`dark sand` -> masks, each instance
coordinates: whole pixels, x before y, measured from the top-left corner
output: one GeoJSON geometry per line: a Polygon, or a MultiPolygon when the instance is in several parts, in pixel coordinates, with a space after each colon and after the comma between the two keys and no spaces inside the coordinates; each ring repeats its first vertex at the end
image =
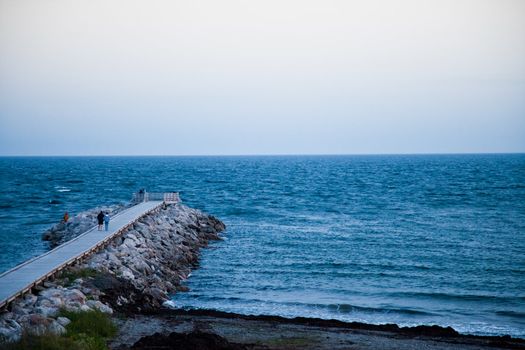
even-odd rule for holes
{"type": "Polygon", "coordinates": [[[525,340],[508,337],[484,337],[458,334],[451,328],[419,326],[421,327],[400,328],[396,325],[373,325],[358,323],[348,323],[331,320],[301,318],[289,319],[271,316],[246,316],[207,310],[189,311],[163,309],[153,314],[145,315],[130,314],[119,321],[120,330],[118,335],[110,345],[114,349],[287,349],[373,349],[380,350],[417,349],[434,350],[467,349],[525,349],[525,340]]]}

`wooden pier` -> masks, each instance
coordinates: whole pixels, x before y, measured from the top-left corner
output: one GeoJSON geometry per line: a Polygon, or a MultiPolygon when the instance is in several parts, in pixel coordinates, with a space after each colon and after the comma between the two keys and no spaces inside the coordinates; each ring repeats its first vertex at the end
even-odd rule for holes
{"type": "Polygon", "coordinates": [[[3,308],[15,299],[29,291],[34,287],[56,274],[63,269],[79,261],[97,251],[123,232],[140,218],[155,210],[165,203],[175,203],[179,201],[178,193],[150,193],[144,192],[139,195],[135,193],[134,198],[135,205],[111,217],[108,231],[98,231],[97,226],[67,242],[39,256],[29,260],[0,275],[0,308],[3,308]]]}

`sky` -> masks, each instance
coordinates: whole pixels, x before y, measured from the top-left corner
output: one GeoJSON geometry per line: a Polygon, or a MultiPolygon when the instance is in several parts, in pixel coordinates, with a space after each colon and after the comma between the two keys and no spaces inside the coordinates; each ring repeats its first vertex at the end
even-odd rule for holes
{"type": "Polygon", "coordinates": [[[0,0],[0,155],[205,155],[308,154],[474,153],[525,152],[525,0],[266,0],[262,1],[234,0],[0,0]]]}

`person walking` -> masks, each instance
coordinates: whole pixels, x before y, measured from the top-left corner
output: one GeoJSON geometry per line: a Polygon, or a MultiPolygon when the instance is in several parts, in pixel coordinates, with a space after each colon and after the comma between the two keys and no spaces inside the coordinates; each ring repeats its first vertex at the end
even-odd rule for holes
{"type": "Polygon", "coordinates": [[[110,219],[110,217],[107,211],[104,216],[104,219],[105,231],[108,231],[110,219]]]}
{"type": "Polygon", "coordinates": [[[101,210],[100,212],[97,216],[98,224],[98,230],[100,231],[102,230],[102,226],[104,221],[104,214],[101,210]]]}

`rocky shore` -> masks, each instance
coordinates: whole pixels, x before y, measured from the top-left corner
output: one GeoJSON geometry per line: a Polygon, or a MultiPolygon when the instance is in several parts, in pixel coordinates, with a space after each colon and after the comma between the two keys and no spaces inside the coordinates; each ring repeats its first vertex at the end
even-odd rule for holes
{"type": "MultiPolygon", "coordinates": [[[[219,240],[219,233],[225,229],[225,225],[214,217],[181,204],[164,206],[137,221],[120,236],[114,239],[111,244],[81,263],[65,271],[53,281],[46,282],[10,305],[9,310],[0,314],[0,338],[7,342],[19,340],[23,331],[33,334],[63,334],[69,320],[60,316],[60,310],[75,311],[84,311],[97,310],[109,314],[115,311],[128,314],[145,312],[158,309],[167,300],[170,294],[185,288],[180,285],[197,263],[199,249],[207,245],[209,240],[219,240]]],[[[92,213],[97,213],[101,208],[76,215],[67,230],[60,224],[47,231],[43,236],[54,246],[83,232],[82,228],[88,229],[93,226],[94,218],[92,213]]],[[[114,213],[122,207],[106,208],[114,213]]]]}
{"type": "Polygon", "coordinates": [[[120,333],[111,343],[111,348],[119,350],[129,349],[138,350],[154,349],[158,350],[179,349],[234,349],[267,350],[290,349],[318,349],[333,350],[337,349],[402,350],[438,350],[525,349],[525,340],[502,336],[495,337],[464,335],[449,327],[430,326],[400,327],[394,324],[376,325],[354,322],[346,322],[303,317],[291,319],[275,316],[251,316],[207,310],[176,310],[162,309],[150,315],[135,315],[119,321],[120,333]]]}
{"type": "MultiPolygon", "coordinates": [[[[199,250],[211,240],[220,239],[219,233],[225,229],[225,225],[214,217],[181,204],[163,206],[140,219],[103,249],[22,297],[14,301],[7,310],[0,313],[0,349],[3,341],[16,342],[25,333],[38,335],[47,334],[63,335],[70,321],[63,312],[94,311],[110,315],[120,331],[109,343],[111,349],[390,349],[421,349],[438,350],[461,349],[525,349],[525,340],[508,337],[481,337],[462,335],[449,327],[425,326],[402,328],[395,325],[372,325],[305,318],[289,319],[271,316],[247,316],[207,310],[194,311],[172,310],[164,306],[170,295],[186,288],[181,284],[198,264],[199,250]]],[[[74,237],[94,225],[94,216],[101,209],[116,213],[125,207],[117,206],[108,208],[98,208],[79,214],[73,218],[67,228],[62,223],[45,232],[44,237],[54,246],[74,237]]]]}

